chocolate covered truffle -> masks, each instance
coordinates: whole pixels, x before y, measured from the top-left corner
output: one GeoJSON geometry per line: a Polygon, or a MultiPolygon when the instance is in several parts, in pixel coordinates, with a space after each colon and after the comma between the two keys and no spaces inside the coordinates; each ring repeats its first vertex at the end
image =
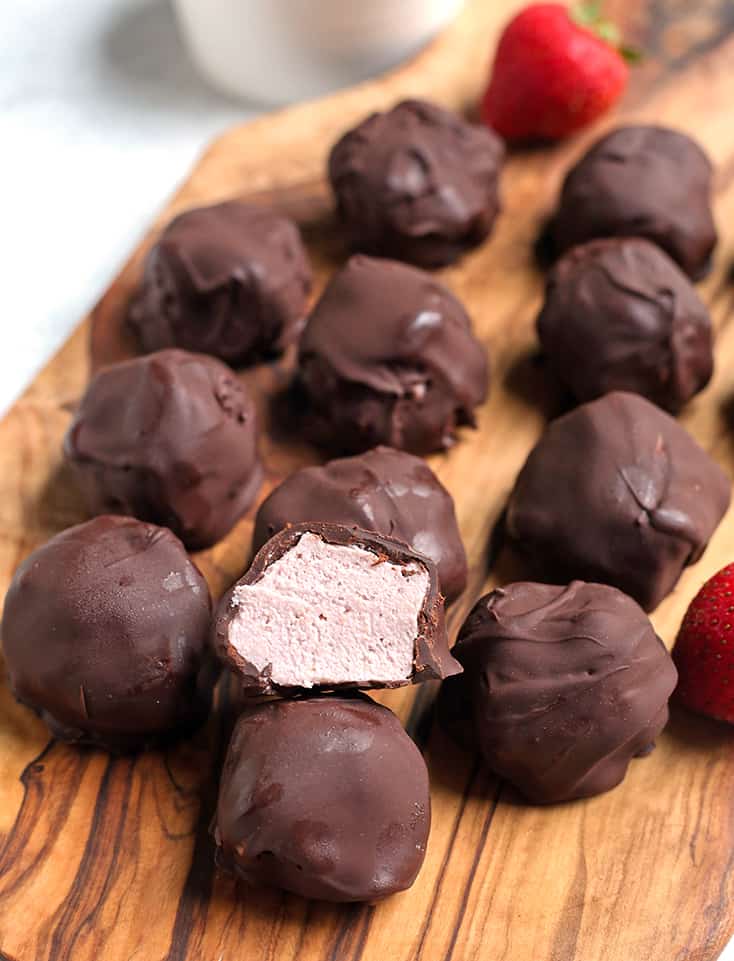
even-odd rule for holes
{"type": "Polygon", "coordinates": [[[205,718],[209,705],[213,675],[206,651],[211,616],[209,591],[203,577],[187,555],[181,542],[168,530],[130,518],[102,516],[60,533],[33,553],[18,567],[5,601],[2,625],[3,648],[11,687],[16,698],[38,712],[56,738],[119,750],[137,750],[188,732],[205,718]]]}
{"type": "Polygon", "coordinates": [[[226,202],[213,206],[191,210],[180,215],[166,229],[147,257],[142,284],[129,313],[128,322],[146,352],[173,347],[214,355],[233,365],[248,364],[277,353],[295,340],[302,329],[312,275],[297,226],[292,222],[270,210],[237,202],[226,202]]]}
{"type": "Polygon", "coordinates": [[[74,468],[91,513],[127,514],[171,528],[191,550],[208,547],[226,535],[255,499],[261,483],[262,470],[258,454],[255,408],[244,387],[228,367],[211,357],[171,349],[104,368],[95,376],[83,397],[65,440],[65,455],[74,468]]]}
{"type": "Polygon", "coordinates": [[[461,630],[454,652],[465,672],[448,683],[464,690],[477,745],[489,769],[516,786],[529,800],[542,804],[602,794],[622,782],[631,759],[649,752],[668,719],[668,701],[678,678],[671,658],[644,612],[631,598],[610,586],[577,582],[563,586],[519,582],[487,594],[477,603],[461,630]]]}
{"type": "Polygon", "coordinates": [[[221,600],[213,631],[213,644],[222,661],[236,671],[247,694],[267,694],[316,688],[367,687],[396,687],[413,682],[444,677],[461,670],[449,653],[442,601],[434,562],[396,540],[365,531],[332,524],[310,522],[286,528],[269,540],[256,556],[249,570],[221,600]]]}
{"type": "Polygon", "coordinates": [[[572,249],[556,265],[548,278],[545,303],[538,319],[538,332],[550,369],[579,402],[591,400],[617,389],[638,393],[675,414],[707,384],[713,372],[712,333],[709,313],[688,278],[660,248],[641,238],[599,239],[572,249]]]}
{"type": "Polygon", "coordinates": [[[467,579],[467,558],[458,528],[452,498],[426,463],[413,455],[386,447],[378,447],[362,455],[330,461],[323,466],[307,467],[292,474],[275,489],[260,507],[255,521],[254,550],[259,550],[269,538],[287,526],[307,521],[323,521],[370,530],[398,539],[429,557],[436,564],[441,590],[448,601],[454,600],[464,589],[467,579]]]}
{"type": "Polygon", "coordinates": [[[424,267],[436,267],[455,261],[464,251],[481,243],[490,232],[499,210],[498,185],[504,154],[503,142],[489,128],[470,124],[457,115],[424,101],[409,100],[384,113],[375,113],[343,137],[332,149],[329,161],[329,175],[337,202],[338,214],[347,231],[354,249],[411,262],[424,267]]]}
{"type": "Polygon", "coordinates": [[[427,769],[421,754],[390,711],[359,694],[352,697],[321,697],[288,701],[278,700],[252,707],[241,716],[234,731],[225,762],[216,815],[215,835],[218,862],[248,881],[275,886],[308,898],[339,902],[377,901],[411,886],[423,864],[430,826],[430,799],[427,769]]]}
{"type": "Polygon", "coordinates": [[[698,278],[706,272],[717,238],[711,208],[712,166],[706,154],[696,142],[681,132],[659,126],[627,126],[612,131],[592,146],[566,177],[552,231],[556,248],[559,252],[595,238],[614,236],[637,236],[646,238],[663,248],[690,277],[698,278]]]}
{"type": "Polygon", "coordinates": [[[459,301],[430,275],[402,264],[356,255],[332,279],[308,321],[300,346],[299,376],[308,407],[304,426],[314,441],[338,453],[357,453],[382,444],[420,454],[447,448],[455,442],[457,427],[474,425],[474,409],[486,399],[488,388],[488,363],[485,347],[475,338],[468,315],[459,301]]]}
{"type": "Polygon", "coordinates": [[[528,457],[509,500],[507,530],[539,579],[561,584],[575,579],[612,584],[633,597],[647,610],[654,608],[673,589],[685,566],[698,561],[730,502],[730,483],[723,471],[673,418],[637,394],[615,392],[584,405],[552,422],[528,457]]]}

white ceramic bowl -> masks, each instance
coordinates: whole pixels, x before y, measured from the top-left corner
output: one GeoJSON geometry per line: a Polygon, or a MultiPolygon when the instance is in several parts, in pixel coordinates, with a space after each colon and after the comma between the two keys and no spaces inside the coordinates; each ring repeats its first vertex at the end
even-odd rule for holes
{"type": "Polygon", "coordinates": [[[248,100],[276,105],[316,97],[328,91],[347,86],[392,67],[416,51],[457,14],[464,0],[174,0],[181,28],[192,55],[204,76],[220,90],[248,100]]]}

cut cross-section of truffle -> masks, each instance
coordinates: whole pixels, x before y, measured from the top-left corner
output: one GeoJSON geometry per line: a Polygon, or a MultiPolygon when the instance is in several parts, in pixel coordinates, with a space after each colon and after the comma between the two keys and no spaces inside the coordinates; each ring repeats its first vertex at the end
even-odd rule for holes
{"type": "Polygon", "coordinates": [[[449,654],[443,606],[434,563],[396,540],[352,528],[320,523],[306,523],[285,529],[268,541],[256,556],[249,571],[222,600],[214,628],[214,644],[222,660],[237,671],[248,693],[268,693],[316,688],[366,687],[394,687],[457,673],[460,668],[449,654]]]}
{"type": "Polygon", "coordinates": [[[275,886],[308,898],[339,902],[377,901],[411,886],[425,858],[431,817],[428,773],[422,756],[393,713],[362,695],[273,700],[247,709],[236,725],[228,750],[221,783],[214,831],[219,863],[247,881],[275,886]]]}
{"type": "Polygon", "coordinates": [[[448,602],[455,599],[463,590],[467,581],[467,560],[457,523],[452,498],[425,461],[406,452],[384,447],[377,447],[361,455],[331,461],[322,466],[307,467],[293,473],[282,482],[261,505],[256,517],[253,550],[258,551],[269,538],[288,525],[311,521],[321,521],[370,530],[398,539],[431,558],[437,566],[441,589],[448,602]]]}

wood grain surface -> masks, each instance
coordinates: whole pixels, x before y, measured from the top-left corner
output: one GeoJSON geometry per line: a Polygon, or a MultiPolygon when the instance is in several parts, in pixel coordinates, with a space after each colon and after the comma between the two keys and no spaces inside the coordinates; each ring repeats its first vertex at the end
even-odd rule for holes
{"type": "MultiPolygon", "coordinates": [[[[433,825],[426,863],[413,889],[378,906],[333,907],[237,884],[214,871],[208,829],[216,794],[216,778],[233,712],[231,691],[220,690],[218,710],[200,736],[166,753],[119,759],[50,742],[45,728],[30,712],[14,703],[4,680],[0,685],[0,959],[11,961],[512,961],[714,961],[734,931],[734,738],[725,727],[677,713],[652,756],[633,763],[624,785],[601,798],[549,808],[529,807],[450,743],[431,721],[432,686],[378,695],[398,713],[425,752],[432,780],[433,825]]],[[[91,368],[132,353],[119,326],[147,248],[173,212],[234,195],[274,204],[295,216],[304,228],[320,286],[345,255],[322,178],[326,150],[337,135],[367,112],[408,95],[427,96],[459,109],[474,110],[498,27],[521,3],[471,0],[455,25],[411,63],[386,77],[313,104],[301,105],[228,132],[212,145],[97,307],[0,424],[0,579],[3,593],[19,560],[54,533],[84,518],[83,508],[60,460],[60,441],[91,368]]],[[[493,388],[475,432],[466,432],[457,448],[430,461],[453,494],[471,565],[470,588],[449,615],[453,631],[482,590],[523,573],[492,536],[518,469],[558,402],[535,358],[534,320],[544,279],[533,258],[533,245],[554,201],[562,173],[600,127],[561,147],[512,153],[503,180],[504,212],[490,242],[441,275],[468,306],[492,359],[493,388]]],[[[664,122],[694,133],[717,164],[715,212],[722,236],[713,273],[702,287],[717,327],[717,373],[710,387],[685,412],[683,423],[730,472],[734,472],[734,293],[730,273],[734,255],[734,5],[728,0],[619,0],[607,4],[631,40],[648,51],[620,110],[601,126],[627,119],[664,122]]],[[[317,457],[294,437],[282,396],[293,358],[243,374],[257,396],[265,426],[263,443],[268,489],[290,470],[317,457]]],[[[653,616],[665,641],[672,642],[686,604],[705,578],[734,556],[734,512],[727,517],[706,554],[653,616]]],[[[252,526],[248,517],[225,542],[197,558],[217,594],[247,566],[252,526]]]]}

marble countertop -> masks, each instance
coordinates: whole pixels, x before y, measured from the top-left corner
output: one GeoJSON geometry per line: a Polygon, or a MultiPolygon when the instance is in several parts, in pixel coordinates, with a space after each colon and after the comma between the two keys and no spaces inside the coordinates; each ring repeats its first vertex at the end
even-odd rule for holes
{"type": "MultiPolygon", "coordinates": [[[[0,183],[0,208],[3,212],[2,251],[4,297],[3,348],[0,352],[0,417],[95,302],[169,194],[189,170],[199,152],[220,131],[257,114],[259,109],[231,102],[208,89],[195,72],[179,39],[168,0],[2,0],[0,19],[0,137],[4,175],[0,183]]],[[[720,961],[734,961],[734,942],[726,950],[720,961]]]]}

